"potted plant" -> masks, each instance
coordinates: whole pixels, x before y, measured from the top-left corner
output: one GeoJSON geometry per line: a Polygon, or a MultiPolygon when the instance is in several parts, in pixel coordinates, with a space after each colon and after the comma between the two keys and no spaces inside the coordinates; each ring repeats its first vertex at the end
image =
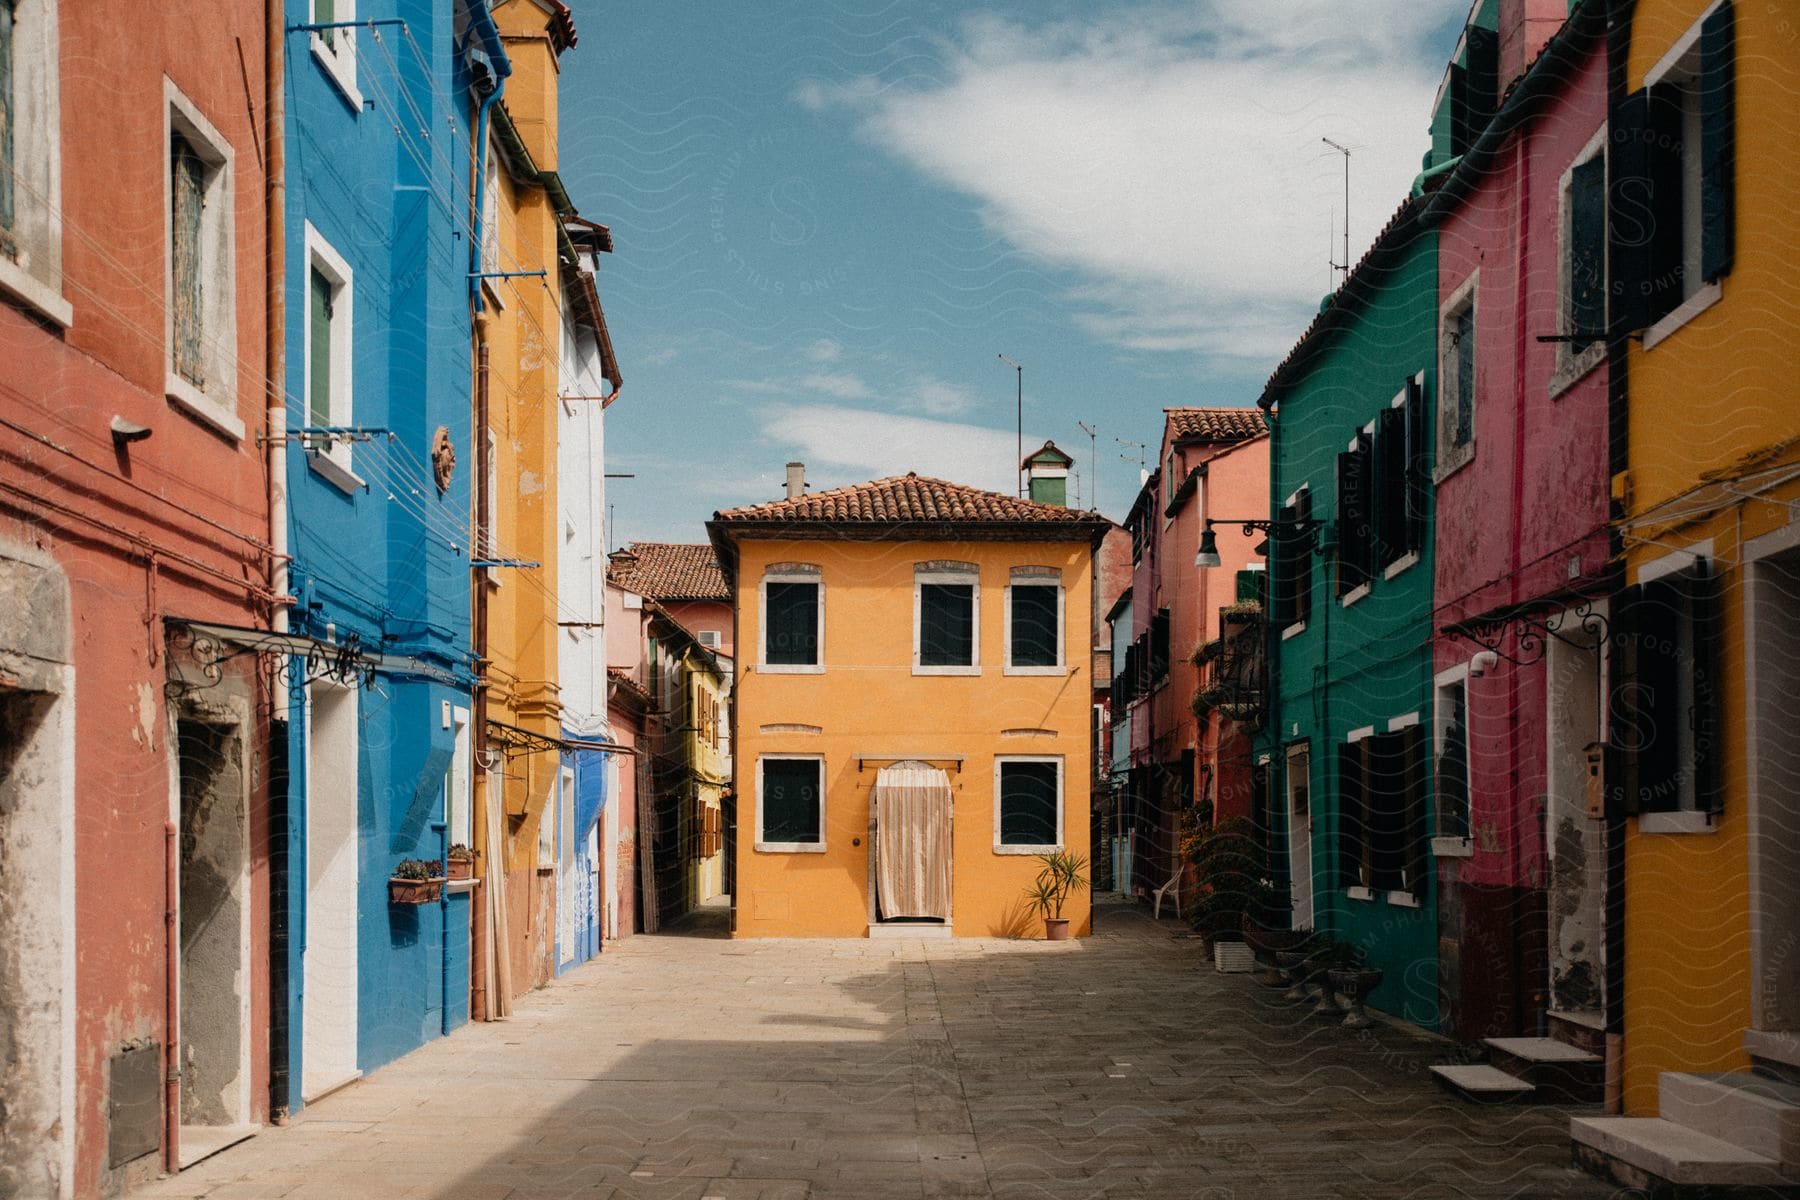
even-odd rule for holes
{"type": "Polygon", "coordinates": [[[444,876],[435,873],[440,864],[432,860],[404,859],[395,868],[389,879],[390,901],[395,904],[418,905],[432,902],[441,898],[444,876]]]}
{"type": "Polygon", "coordinates": [[[473,866],[475,855],[471,848],[461,843],[455,843],[448,848],[446,862],[448,879],[453,881],[468,880],[473,877],[473,866]]]}
{"type": "Polygon", "coordinates": [[[1063,905],[1071,894],[1086,887],[1088,882],[1083,873],[1088,865],[1085,856],[1063,852],[1037,856],[1043,866],[1026,892],[1027,902],[1044,917],[1046,940],[1066,940],[1069,936],[1069,920],[1062,915],[1063,905]]]}
{"type": "Polygon", "coordinates": [[[1197,901],[1189,916],[1194,927],[1206,941],[1209,952],[1220,942],[1242,940],[1246,916],[1266,910],[1271,905],[1267,895],[1273,891],[1264,876],[1261,851],[1256,841],[1252,824],[1243,817],[1232,817],[1213,825],[1206,823],[1211,809],[1205,806],[1196,810],[1198,826],[1184,841],[1188,860],[1193,864],[1197,878],[1197,901]]]}
{"type": "Polygon", "coordinates": [[[1336,997],[1338,1008],[1345,1013],[1342,1023],[1345,1028],[1363,1028],[1373,1023],[1365,1008],[1366,999],[1380,984],[1384,977],[1383,969],[1369,966],[1361,949],[1347,944],[1342,944],[1327,971],[1331,994],[1336,997]]]}

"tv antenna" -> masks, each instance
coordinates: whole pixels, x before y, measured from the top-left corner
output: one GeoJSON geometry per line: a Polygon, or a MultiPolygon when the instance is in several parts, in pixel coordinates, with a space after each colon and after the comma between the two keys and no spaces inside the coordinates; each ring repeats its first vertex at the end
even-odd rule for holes
{"type": "Polygon", "coordinates": [[[1128,453],[1122,453],[1119,457],[1123,461],[1136,463],[1142,476],[1146,471],[1147,455],[1147,447],[1146,443],[1128,440],[1115,437],[1115,441],[1123,447],[1130,449],[1135,448],[1137,452],[1135,457],[1128,453]]]}
{"type": "Polygon", "coordinates": [[[1348,227],[1349,219],[1349,198],[1351,149],[1327,137],[1322,137],[1321,141],[1341,154],[1344,160],[1344,207],[1343,230],[1343,258],[1341,262],[1331,262],[1331,269],[1341,271],[1343,283],[1347,283],[1350,266],[1350,256],[1348,227]]]}
{"type": "Polygon", "coordinates": [[[1090,458],[1092,481],[1091,487],[1090,506],[1092,511],[1099,512],[1098,497],[1098,485],[1099,475],[1097,465],[1097,425],[1090,427],[1087,423],[1078,420],[1077,425],[1090,439],[1090,458]]]}

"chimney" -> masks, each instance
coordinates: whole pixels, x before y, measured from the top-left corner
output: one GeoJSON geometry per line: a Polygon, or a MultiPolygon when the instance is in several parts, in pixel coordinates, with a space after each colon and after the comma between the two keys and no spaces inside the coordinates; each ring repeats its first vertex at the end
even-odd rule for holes
{"type": "Polygon", "coordinates": [[[1500,0],[1498,15],[1498,64],[1497,93],[1492,102],[1497,107],[1499,98],[1526,70],[1568,18],[1568,0],[1500,0]]]}
{"type": "Polygon", "coordinates": [[[1074,460],[1051,442],[1046,440],[1042,448],[1027,457],[1021,465],[1026,473],[1029,498],[1034,502],[1063,506],[1067,505],[1067,479],[1074,460]]]}
{"type": "Polygon", "coordinates": [[[786,466],[786,499],[791,500],[799,499],[804,495],[806,488],[804,463],[800,462],[788,462],[786,466]]]}

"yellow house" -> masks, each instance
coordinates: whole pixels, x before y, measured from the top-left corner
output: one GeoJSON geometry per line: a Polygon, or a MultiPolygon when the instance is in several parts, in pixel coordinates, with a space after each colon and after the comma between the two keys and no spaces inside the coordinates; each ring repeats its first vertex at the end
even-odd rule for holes
{"type": "MultiPolygon", "coordinates": [[[[1622,1111],[1638,1118],[1661,1117],[1725,1140],[1712,1166],[1683,1162],[1693,1183],[1771,1180],[1769,1158],[1800,1158],[1800,1146],[1767,1137],[1770,1118],[1800,1128],[1800,1089],[1777,1101],[1748,1099],[1753,1064],[1767,1074],[1800,1072],[1800,740],[1792,727],[1800,654],[1800,405],[1793,378],[1800,351],[1800,227],[1793,215],[1800,184],[1800,66],[1793,6],[1692,0],[1641,0],[1630,8],[1624,95],[1614,103],[1608,154],[1613,186],[1611,326],[1624,348],[1625,459],[1614,478],[1626,586],[1612,605],[1610,743],[1623,890],[1612,889],[1611,920],[1622,923],[1622,941],[1607,953],[1622,987],[1622,1111]],[[1690,1073],[1733,1073],[1697,1082],[1690,1073]]],[[[1577,1119],[1577,1152],[1659,1174],[1649,1163],[1682,1159],[1661,1122],[1577,1119]]]]}
{"type": "Polygon", "coordinates": [[[726,893],[724,843],[728,816],[724,793],[730,781],[729,661],[705,645],[654,601],[645,601],[654,611],[648,627],[646,666],[650,687],[662,714],[652,767],[652,784],[656,797],[656,832],[654,836],[653,867],[659,921],[668,921],[726,893]]]}
{"type": "Polygon", "coordinates": [[[557,174],[559,57],[575,44],[569,9],[553,0],[499,0],[492,10],[511,68],[499,101],[490,107],[480,194],[480,310],[476,316],[478,461],[483,471],[477,517],[485,517],[481,558],[499,563],[476,572],[476,624],[486,683],[482,734],[489,764],[476,764],[485,795],[474,833],[483,879],[477,922],[481,944],[474,973],[478,1011],[502,1016],[510,1000],[552,975],[556,904],[553,815],[567,783],[561,760],[562,705],[558,684],[558,406],[562,321],[557,287],[558,249],[566,238],[561,217],[574,213],[557,174]]]}
{"type": "MultiPolygon", "coordinates": [[[[1026,906],[1025,890],[1040,868],[1036,855],[1057,850],[1089,854],[1091,664],[1088,660],[1094,548],[1110,526],[1102,517],[909,474],[809,495],[796,478],[786,500],[716,513],[708,528],[735,599],[738,672],[734,703],[735,879],[733,925],[735,936],[1043,936],[1043,925],[1026,906]]],[[[1090,931],[1090,903],[1084,890],[1064,910],[1076,934],[1090,931]]]]}

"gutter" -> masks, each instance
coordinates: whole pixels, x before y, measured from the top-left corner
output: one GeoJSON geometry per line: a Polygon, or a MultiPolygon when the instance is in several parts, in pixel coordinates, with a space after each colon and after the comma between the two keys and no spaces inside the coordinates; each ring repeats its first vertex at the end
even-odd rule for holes
{"type": "Polygon", "coordinates": [[[493,71],[490,91],[480,99],[477,111],[474,144],[475,187],[474,192],[469,284],[473,309],[478,314],[486,310],[481,290],[482,248],[484,244],[483,216],[485,209],[485,195],[489,182],[487,168],[487,144],[491,109],[501,98],[506,80],[513,71],[491,12],[485,0],[472,0],[470,7],[472,30],[479,39],[493,71]]]}

